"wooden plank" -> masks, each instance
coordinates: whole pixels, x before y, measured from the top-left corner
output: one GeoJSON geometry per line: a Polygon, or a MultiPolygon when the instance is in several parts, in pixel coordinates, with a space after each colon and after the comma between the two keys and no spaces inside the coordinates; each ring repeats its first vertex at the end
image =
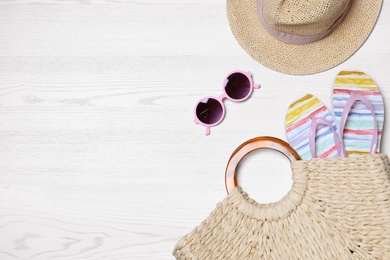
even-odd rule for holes
{"type": "MultiPolygon", "coordinates": [[[[224,2],[199,0],[135,1],[72,1],[17,0],[0,2],[0,259],[173,259],[171,252],[178,239],[200,223],[226,194],[223,181],[224,170],[229,156],[239,144],[250,138],[261,135],[270,135],[285,139],[283,122],[288,104],[305,93],[313,93],[329,106],[332,80],[340,69],[360,69],[372,76],[381,88],[386,103],[390,103],[388,64],[390,56],[388,29],[389,11],[385,3],[378,25],[364,46],[348,61],[336,68],[316,75],[299,77],[285,75],[269,70],[251,59],[240,47],[232,35],[227,21],[224,2]],[[261,83],[261,89],[254,91],[251,98],[243,103],[225,102],[227,114],[222,124],[212,128],[210,136],[205,137],[203,128],[193,123],[193,105],[203,95],[220,95],[222,79],[229,72],[236,69],[252,71],[255,82],[261,83]]],[[[250,195],[262,202],[273,201],[284,195],[291,185],[288,163],[283,157],[268,152],[251,157],[241,170],[240,180],[250,195]]],[[[384,131],[383,152],[390,153],[388,145],[389,128],[384,131]]]]}

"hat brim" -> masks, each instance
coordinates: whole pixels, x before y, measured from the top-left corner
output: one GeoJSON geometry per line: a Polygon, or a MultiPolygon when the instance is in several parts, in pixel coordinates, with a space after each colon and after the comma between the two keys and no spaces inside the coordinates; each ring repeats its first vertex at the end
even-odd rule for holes
{"type": "Polygon", "coordinates": [[[238,42],[245,51],[254,59],[268,68],[287,74],[298,75],[305,75],[312,74],[327,70],[336,66],[348,59],[351,56],[360,48],[368,37],[374,27],[380,12],[382,4],[382,0],[352,0],[351,6],[343,22],[333,32],[323,39],[309,44],[298,45],[285,43],[274,38],[267,32],[261,24],[258,17],[256,0],[227,0],[227,13],[230,26],[233,33],[238,42]]]}

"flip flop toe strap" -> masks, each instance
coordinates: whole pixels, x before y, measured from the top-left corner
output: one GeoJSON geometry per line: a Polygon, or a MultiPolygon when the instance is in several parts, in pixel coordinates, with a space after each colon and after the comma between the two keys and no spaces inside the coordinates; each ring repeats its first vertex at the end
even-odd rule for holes
{"type": "MultiPolygon", "coordinates": [[[[344,107],[340,120],[340,138],[343,138],[344,132],[345,127],[347,119],[353,105],[356,101],[360,101],[362,102],[367,106],[371,113],[373,117],[373,134],[370,149],[370,154],[375,154],[377,149],[378,133],[377,121],[373,106],[367,98],[359,94],[353,93],[351,93],[349,98],[344,107]]],[[[342,148],[344,153],[347,154],[345,148],[344,144],[343,143],[342,148]]]]}
{"type": "Polygon", "coordinates": [[[342,146],[337,134],[331,123],[331,122],[324,118],[317,117],[313,117],[310,125],[309,138],[310,151],[313,158],[317,158],[316,151],[316,146],[315,148],[316,140],[315,142],[317,127],[320,123],[321,124],[328,126],[331,130],[333,134],[335,146],[337,151],[340,156],[344,156],[344,158],[346,154],[344,149],[342,149],[342,146]]]}

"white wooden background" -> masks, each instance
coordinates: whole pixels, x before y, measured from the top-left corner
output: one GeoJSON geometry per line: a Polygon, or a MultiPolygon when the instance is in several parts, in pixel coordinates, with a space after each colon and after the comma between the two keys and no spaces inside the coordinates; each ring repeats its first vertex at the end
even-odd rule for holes
{"type": "MultiPolygon", "coordinates": [[[[224,0],[17,0],[0,0],[0,260],[33,259],[173,259],[171,252],[178,239],[199,224],[225,196],[224,171],[229,156],[238,145],[254,136],[271,135],[285,140],[284,119],[288,105],[303,94],[312,93],[330,107],[331,87],[336,74],[343,69],[361,70],[372,76],[379,86],[387,104],[386,127],[382,143],[384,153],[390,153],[390,75],[389,71],[390,49],[390,0],[385,0],[379,22],[365,45],[350,59],[334,69],[310,76],[290,76],[272,71],[254,61],[239,47],[230,30],[227,19],[224,0]],[[227,113],[223,122],[212,130],[207,138],[202,127],[193,123],[193,106],[201,96],[220,94],[222,78],[235,68],[252,71],[255,82],[262,84],[262,89],[254,91],[250,99],[242,103],[225,102],[227,113]]],[[[276,152],[265,151],[249,156],[240,170],[240,184],[259,202],[277,201],[291,188],[291,174],[288,161],[276,152]]]]}

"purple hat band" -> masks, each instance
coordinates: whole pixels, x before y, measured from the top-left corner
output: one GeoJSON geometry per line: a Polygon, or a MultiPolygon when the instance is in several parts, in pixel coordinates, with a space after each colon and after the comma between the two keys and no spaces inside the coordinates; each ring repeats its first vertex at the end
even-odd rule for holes
{"type": "Polygon", "coordinates": [[[345,18],[348,11],[351,5],[351,1],[349,1],[348,5],[343,13],[328,30],[320,34],[315,35],[311,36],[303,36],[291,34],[284,32],[278,31],[272,28],[263,17],[263,7],[262,0],[257,0],[257,7],[259,19],[264,28],[270,35],[276,39],[284,42],[290,44],[298,44],[298,45],[311,43],[315,42],[324,38],[337,28],[345,18]]]}

